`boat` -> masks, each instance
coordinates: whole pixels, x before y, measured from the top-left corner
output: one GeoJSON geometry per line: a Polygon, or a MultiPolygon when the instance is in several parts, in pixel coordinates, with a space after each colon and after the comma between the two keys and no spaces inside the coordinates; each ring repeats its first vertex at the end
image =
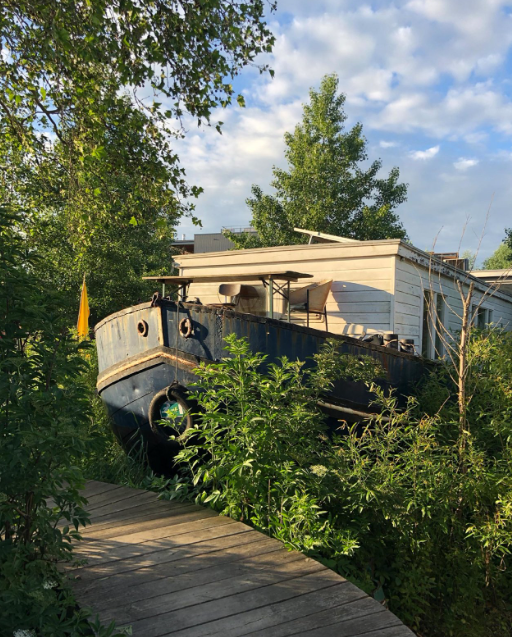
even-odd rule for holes
{"type": "MultiPolygon", "coordinates": [[[[247,339],[253,351],[268,354],[267,364],[283,356],[313,364],[312,357],[327,339],[335,340],[340,355],[370,356],[381,364],[387,376],[380,382],[384,388],[393,388],[399,397],[405,398],[425,372],[425,364],[421,357],[388,346],[293,323],[286,320],[237,311],[236,307],[188,302],[182,293],[182,300],[166,298],[158,292],[150,302],[138,304],[108,316],[95,326],[99,371],[97,389],[110,414],[113,430],[121,445],[128,451],[142,441],[151,467],[156,473],[167,474],[172,472],[173,460],[180,448],[179,441],[168,436],[168,428],[158,424],[163,420],[170,421],[175,431],[181,434],[193,424],[194,405],[190,397],[190,385],[198,380],[194,372],[200,363],[214,363],[225,357],[225,338],[229,333],[247,339]]],[[[374,397],[363,383],[339,380],[325,397],[324,406],[326,412],[336,423],[342,418],[352,423],[368,417],[374,397]]]]}

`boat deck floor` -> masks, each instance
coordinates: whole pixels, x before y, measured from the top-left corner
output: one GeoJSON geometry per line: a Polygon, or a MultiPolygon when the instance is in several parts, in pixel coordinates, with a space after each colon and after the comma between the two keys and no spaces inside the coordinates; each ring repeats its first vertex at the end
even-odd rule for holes
{"type": "Polygon", "coordinates": [[[132,625],[132,635],[143,637],[181,637],[222,636],[283,637],[287,636],[336,637],[413,637],[413,633],[394,615],[351,583],[316,561],[297,552],[286,550],[280,542],[270,538],[244,524],[195,505],[158,500],[155,493],[92,481],[87,483],[85,491],[92,523],[83,532],[83,541],[76,546],[76,558],[88,560],[82,565],[65,567],[80,605],[89,607],[105,622],[116,621],[118,627],[132,625]]]}

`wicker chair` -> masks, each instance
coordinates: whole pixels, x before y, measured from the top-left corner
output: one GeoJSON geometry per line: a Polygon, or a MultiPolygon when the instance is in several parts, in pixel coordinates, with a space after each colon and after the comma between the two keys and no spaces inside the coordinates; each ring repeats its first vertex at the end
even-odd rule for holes
{"type": "Polygon", "coordinates": [[[314,314],[323,316],[325,323],[325,328],[328,332],[328,323],[326,307],[327,299],[332,286],[333,281],[330,280],[308,285],[290,292],[289,301],[290,312],[306,312],[307,316],[307,325],[309,328],[309,318],[310,314],[314,314]]]}

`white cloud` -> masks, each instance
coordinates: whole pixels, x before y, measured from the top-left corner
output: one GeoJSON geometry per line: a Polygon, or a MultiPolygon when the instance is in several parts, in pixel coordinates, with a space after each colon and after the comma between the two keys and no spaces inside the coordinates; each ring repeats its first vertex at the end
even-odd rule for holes
{"type": "Polygon", "coordinates": [[[424,151],[412,151],[409,153],[410,157],[414,160],[428,160],[432,158],[437,155],[440,149],[440,145],[437,145],[428,149],[424,151]]]}
{"type": "Polygon", "coordinates": [[[242,110],[234,106],[212,118],[225,121],[222,137],[211,130],[201,131],[176,145],[191,182],[206,188],[197,205],[197,214],[204,220],[205,230],[213,231],[224,225],[245,226],[250,214],[245,202],[253,182],[271,193],[272,165],[285,166],[283,134],[301,120],[301,104],[308,102],[308,89],[319,86],[323,74],[338,72],[341,90],[346,94],[347,128],[361,120],[369,145],[370,160],[382,154],[383,176],[398,162],[402,181],[409,183],[409,201],[398,210],[413,241],[423,248],[443,225],[440,249],[448,251],[458,244],[460,229],[468,212],[477,221],[484,216],[492,193],[496,190],[495,209],[497,219],[485,239],[490,254],[499,243],[512,198],[512,186],[507,183],[512,153],[499,153],[493,141],[512,137],[512,102],[509,85],[502,78],[512,45],[512,17],[503,13],[508,0],[427,0],[381,0],[371,3],[353,0],[280,0],[277,15],[270,18],[276,38],[274,53],[256,61],[268,62],[275,71],[274,81],[252,69],[244,70],[242,88],[249,108],[242,110]],[[479,169],[471,172],[471,181],[466,174],[479,161],[479,169]],[[396,149],[420,149],[400,153],[396,149]],[[493,161],[483,161],[482,153],[493,161]]]}
{"type": "Polygon", "coordinates": [[[457,161],[453,163],[454,167],[459,171],[465,171],[472,167],[476,166],[479,162],[479,160],[477,159],[471,158],[473,159],[466,158],[462,158],[462,157],[457,161]]]}
{"type": "Polygon", "coordinates": [[[370,116],[369,123],[373,128],[398,132],[408,132],[421,131],[436,137],[465,138],[485,127],[490,127],[494,130],[512,135],[512,103],[488,82],[448,90],[444,97],[435,99],[426,92],[404,92],[391,101],[378,112],[370,116]]]}

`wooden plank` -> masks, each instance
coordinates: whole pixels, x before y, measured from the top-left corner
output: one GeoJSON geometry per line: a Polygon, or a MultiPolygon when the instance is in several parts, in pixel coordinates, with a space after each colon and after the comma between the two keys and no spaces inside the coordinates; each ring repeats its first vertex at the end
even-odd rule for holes
{"type": "MultiPolygon", "coordinates": [[[[158,566],[167,564],[185,559],[191,564],[190,568],[195,569],[194,559],[214,553],[219,553],[226,548],[242,546],[247,543],[251,543],[261,540],[261,534],[247,528],[237,533],[222,535],[183,546],[160,549],[123,559],[105,562],[101,562],[72,569],[71,573],[78,582],[109,577],[139,569],[158,566]]],[[[227,528],[231,532],[232,527],[227,528]]]]}
{"type": "Polygon", "coordinates": [[[333,259],[340,260],[354,258],[368,258],[373,256],[396,255],[399,248],[399,241],[391,240],[373,242],[368,241],[357,244],[320,244],[285,246],[281,246],[274,248],[264,248],[239,251],[234,251],[188,255],[178,255],[174,257],[182,270],[182,274],[186,276],[201,270],[207,273],[212,268],[231,267],[246,268],[251,265],[261,267],[265,264],[293,269],[297,268],[302,269],[308,261],[329,260],[333,259]]]}
{"type": "Polygon", "coordinates": [[[196,274],[184,276],[163,275],[161,276],[146,276],[141,278],[145,280],[150,280],[171,285],[183,285],[195,283],[212,283],[233,282],[259,280],[263,279],[267,280],[271,279],[285,281],[297,281],[298,279],[311,278],[311,274],[304,273],[287,270],[272,270],[266,269],[262,271],[258,270],[248,273],[243,273],[203,274],[196,274]]]}
{"type": "Polygon", "coordinates": [[[201,518],[191,522],[172,524],[167,524],[161,527],[139,532],[125,533],[120,528],[120,534],[112,536],[110,539],[119,543],[132,544],[145,543],[151,540],[159,540],[169,538],[175,541],[176,536],[191,533],[189,532],[216,526],[224,526],[237,524],[229,518],[215,515],[211,516],[203,515],[201,518]]]}
{"type": "Polygon", "coordinates": [[[196,602],[193,612],[187,607],[176,610],[153,615],[152,617],[132,622],[133,635],[140,635],[146,637],[156,637],[197,625],[213,621],[217,619],[263,606],[300,595],[310,591],[326,588],[339,582],[339,578],[330,570],[327,569],[299,577],[286,580],[273,585],[265,586],[225,597],[221,604],[219,599],[209,600],[202,598],[196,602]]]}
{"type": "MultiPolygon", "coordinates": [[[[395,629],[400,628],[404,628],[399,619],[391,613],[386,611],[368,614],[346,621],[342,621],[312,630],[295,632],[295,637],[354,637],[371,634],[374,633],[375,637],[382,637],[387,634],[390,637],[394,634],[395,629]]],[[[408,631],[408,635],[413,635],[412,631],[408,631]]]]}
{"type": "Polygon", "coordinates": [[[118,485],[104,482],[96,481],[88,481],[85,486],[81,493],[84,497],[88,498],[98,494],[104,493],[110,491],[116,490],[122,488],[118,485]]]}
{"type": "MultiPolygon", "coordinates": [[[[117,485],[95,481],[87,481],[85,488],[81,491],[81,495],[88,498],[89,497],[99,493],[105,493],[109,491],[113,491],[122,488],[118,485],[117,485]]],[[[48,507],[52,507],[56,506],[55,502],[53,498],[49,498],[46,502],[48,507]]]]}
{"type": "MultiPolygon", "coordinates": [[[[122,510],[125,506],[124,504],[120,504],[127,498],[122,498],[112,497],[111,501],[104,499],[102,501],[91,498],[88,498],[88,508],[91,512],[94,508],[94,516],[96,517],[103,514],[101,510],[104,507],[105,511],[114,512],[122,510]]],[[[131,502],[130,506],[149,501],[157,501],[157,495],[151,492],[144,492],[134,491],[131,496],[130,500],[131,502]]]]}
{"type": "Polygon", "coordinates": [[[130,501],[127,506],[125,504],[109,506],[105,505],[103,510],[98,509],[91,515],[91,519],[98,528],[102,525],[106,524],[113,520],[116,520],[121,523],[125,519],[133,519],[135,515],[140,516],[159,511],[164,512],[170,512],[182,510],[187,508],[192,509],[195,505],[188,503],[177,503],[170,507],[168,502],[159,500],[155,500],[148,503],[143,503],[143,507],[138,502],[130,501]]]}
{"type": "Polygon", "coordinates": [[[380,301],[375,301],[363,299],[356,301],[344,301],[341,296],[342,293],[338,293],[334,302],[327,303],[328,310],[331,308],[341,316],[354,313],[367,313],[370,318],[376,313],[384,313],[389,314],[391,304],[390,300],[380,301]]]}
{"type": "Polygon", "coordinates": [[[116,620],[119,625],[133,623],[133,635],[143,637],[161,637],[165,635],[237,637],[244,635],[279,637],[298,635],[314,637],[378,635],[389,637],[404,637],[413,635],[397,618],[360,590],[316,561],[297,552],[286,550],[280,542],[262,535],[245,525],[197,506],[155,500],[153,494],[122,488],[103,491],[100,484],[92,484],[89,492],[95,492],[97,520],[85,533],[85,538],[77,547],[76,558],[85,557],[89,562],[76,567],[65,566],[80,604],[90,605],[103,621],[116,620]],[[105,495],[110,492],[113,503],[109,503],[105,495]]]}
{"type": "MultiPolygon", "coordinates": [[[[228,554],[228,559],[221,561],[217,554],[207,558],[203,555],[193,563],[189,558],[166,565],[165,574],[156,577],[153,568],[135,571],[101,581],[82,589],[82,594],[86,602],[92,604],[97,611],[105,610],[121,616],[125,615],[124,607],[135,608],[139,616],[144,605],[149,608],[160,607],[164,604],[169,611],[168,602],[175,605],[179,594],[183,596],[186,590],[212,584],[212,588],[224,597],[226,584],[222,580],[230,580],[229,585],[239,591],[236,577],[245,582],[259,571],[264,570],[269,571],[272,566],[282,564],[288,565],[297,561],[304,561],[304,557],[299,554],[290,555],[282,546],[276,546],[266,542],[256,544],[250,544],[244,547],[246,551],[239,551],[236,560],[232,554],[228,554]],[[117,594],[111,594],[117,582],[117,594]],[[124,595],[119,594],[124,590],[124,595]]],[[[208,594],[208,588],[200,590],[201,595],[208,594]]],[[[316,568],[319,563],[309,560],[314,563],[316,568]]]]}
{"type": "Polygon", "coordinates": [[[385,290],[376,288],[360,289],[347,289],[345,282],[334,282],[331,290],[336,300],[341,303],[351,302],[370,301],[380,302],[383,301],[390,301],[391,293],[385,290]]]}
{"type": "MultiPolygon", "coordinates": [[[[257,594],[258,589],[281,585],[307,575],[328,570],[319,563],[299,556],[299,559],[292,561],[278,560],[276,566],[270,569],[250,573],[246,572],[239,573],[240,566],[218,572],[221,579],[208,583],[204,583],[168,594],[156,595],[152,598],[132,603],[100,613],[103,620],[110,621],[122,616],[124,622],[136,622],[148,619],[152,620],[163,613],[168,614],[174,611],[178,611],[197,606],[199,600],[209,603],[213,600],[218,602],[217,614],[226,604],[226,600],[231,600],[247,593],[257,594]]],[[[162,582],[155,582],[155,593],[162,582]]]]}
{"type": "Polygon", "coordinates": [[[398,311],[395,315],[395,323],[398,325],[405,325],[418,328],[419,330],[420,322],[420,317],[408,314],[404,314],[398,311]]]}
{"type": "MultiPolygon", "coordinates": [[[[303,600],[294,599],[295,603],[300,602],[303,609],[307,614],[303,617],[293,618],[289,621],[277,622],[270,628],[258,629],[250,632],[252,637],[288,637],[292,635],[302,634],[308,631],[323,631],[327,635],[332,628],[340,632],[334,634],[342,635],[352,630],[354,625],[361,626],[363,631],[367,628],[363,623],[363,617],[376,616],[371,618],[372,623],[378,622],[379,628],[385,627],[384,615],[388,615],[385,608],[367,596],[355,597],[356,593],[352,590],[358,591],[357,587],[351,586],[343,589],[344,595],[337,595],[332,601],[332,606],[321,608],[316,612],[311,612],[311,607],[303,600]]],[[[400,621],[394,616],[389,620],[394,624],[400,621]]],[[[319,606],[318,601],[315,607],[319,606]]]]}
{"type": "Polygon", "coordinates": [[[180,525],[198,520],[202,520],[208,518],[218,518],[218,514],[212,510],[206,509],[200,509],[191,511],[186,510],[182,512],[178,511],[173,515],[164,516],[160,515],[158,518],[147,520],[141,520],[138,518],[130,524],[124,525],[115,525],[111,527],[103,529],[98,529],[94,526],[87,532],[87,537],[101,540],[119,537],[120,535],[143,534],[145,538],[147,533],[164,528],[178,529],[180,525]]]}
{"type": "MultiPolygon", "coordinates": [[[[75,549],[75,554],[77,558],[86,556],[90,566],[108,562],[117,562],[130,557],[134,557],[163,550],[169,547],[169,543],[165,541],[149,541],[138,544],[122,544],[112,541],[81,542],[75,549]]],[[[189,532],[173,538],[173,546],[184,546],[231,534],[236,534],[251,530],[248,526],[240,523],[216,525],[189,532]]]]}
{"type": "Polygon", "coordinates": [[[120,487],[114,491],[105,493],[88,498],[87,510],[92,513],[99,508],[104,506],[107,504],[109,507],[122,501],[132,499],[136,497],[142,498],[147,501],[156,500],[156,493],[136,491],[125,487],[120,487]]]}
{"type": "Polygon", "coordinates": [[[129,596],[130,603],[149,598],[155,595],[154,582],[159,579],[159,595],[186,588],[186,584],[195,584],[201,580],[207,582],[219,579],[218,575],[225,566],[242,561],[245,568],[255,556],[272,554],[283,549],[281,544],[268,538],[261,539],[261,535],[256,540],[237,546],[196,556],[190,555],[181,556],[181,559],[172,559],[176,554],[167,559],[150,566],[114,574],[93,582],[87,580],[74,586],[76,590],[81,590],[86,600],[91,591],[95,595],[101,590],[101,599],[97,599],[94,606],[98,610],[124,604],[129,596]]]}
{"type": "MultiPolygon", "coordinates": [[[[143,514],[138,514],[136,519],[141,521],[159,518],[173,517],[181,512],[192,511],[196,508],[192,505],[185,505],[170,509],[163,503],[159,502],[155,502],[144,508],[143,514]]],[[[133,509],[127,509],[122,511],[103,515],[98,518],[92,516],[91,521],[94,525],[95,531],[116,526],[120,527],[132,523],[134,518],[133,509]]]]}
{"type": "MultiPolygon", "coordinates": [[[[116,492],[123,488],[116,484],[110,484],[106,482],[99,482],[92,480],[86,483],[85,489],[81,490],[80,495],[86,497],[89,502],[95,497],[104,494],[116,492]]],[[[46,501],[47,506],[52,507],[56,506],[52,497],[46,501]]],[[[65,520],[61,525],[68,524],[65,520]]],[[[89,505],[86,510],[90,511],[89,505]]]]}
{"type": "Polygon", "coordinates": [[[276,637],[291,635],[298,629],[306,628],[310,625],[318,626],[314,618],[324,610],[328,616],[339,606],[348,618],[355,616],[366,611],[352,603],[357,600],[372,601],[359,589],[354,586],[347,586],[347,582],[342,581],[333,586],[288,599],[284,601],[260,607],[243,613],[231,615],[221,619],[173,633],[177,637],[204,637],[208,635],[223,635],[223,637],[241,637],[247,634],[263,634],[268,635],[276,633],[276,637]]]}

